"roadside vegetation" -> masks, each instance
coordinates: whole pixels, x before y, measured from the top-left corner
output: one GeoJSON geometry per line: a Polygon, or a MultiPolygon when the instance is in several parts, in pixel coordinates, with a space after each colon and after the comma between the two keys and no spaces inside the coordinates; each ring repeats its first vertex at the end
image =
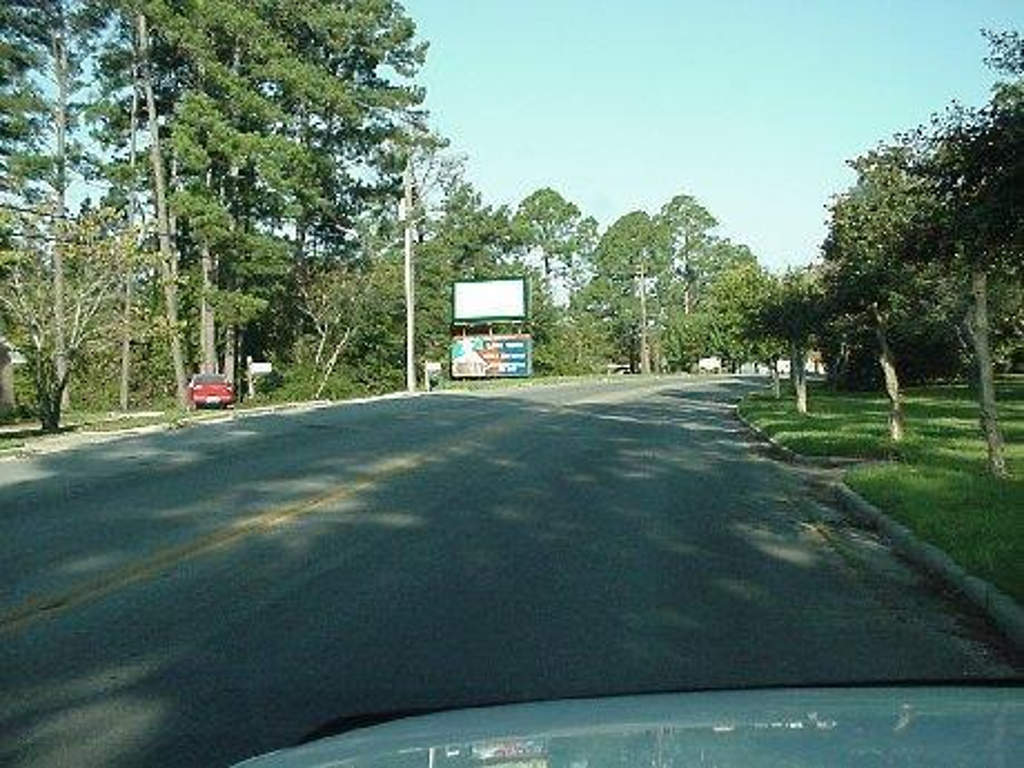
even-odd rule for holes
{"type": "Polygon", "coordinates": [[[767,394],[751,395],[740,404],[741,413],[784,445],[801,454],[886,460],[849,469],[845,474],[847,484],[881,509],[944,551],[969,571],[990,581],[1018,599],[1024,599],[1024,528],[1020,516],[1024,506],[1024,377],[997,382],[1001,422],[1006,439],[1006,457],[1011,479],[994,478],[987,470],[985,443],[980,439],[976,398],[966,385],[911,387],[904,392],[907,427],[905,439],[894,445],[886,428],[887,398],[880,394],[834,392],[822,385],[811,388],[816,410],[806,416],[798,413],[793,403],[767,394]]]}
{"type": "Polygon", "coordinates": [[[652,214],[632,210],[605,227],[553,188],[540,188],[512,205],[489,205],[468,179],[463,160],[430,125],[419,74],[428,48],[402,4],[391,0],[280,5],[223,0],[199,6],[155,0],[10,0],[0,14],[0,47],[9,52],[0,74],[0,360],[8,344],[26,361],[17,368],[18,402],[31,408],[46,431],[59,431],[67,412],[185,408],[187,376],[196,371],[221,371],[241,385],[246,358],[273,363],[275,374],[261,381],[260,402],[360,396],[401,389],[404,379],[403,235],[409,227],[414,245],[417,373],[426,361],[447,361],[451,339],[451,284],[457,279],[523,275],[529,279],[531,316],[521,329],[534,337],[534,370],[539,377],[602,373],[611,362],[644,372],[690,369],[704,340],[737,347],[736,328],[714,318],[710,285],[731,268],[760,269],[750,249],[721,235],[716,217],[695,197],[681,191],[652,214]]]}

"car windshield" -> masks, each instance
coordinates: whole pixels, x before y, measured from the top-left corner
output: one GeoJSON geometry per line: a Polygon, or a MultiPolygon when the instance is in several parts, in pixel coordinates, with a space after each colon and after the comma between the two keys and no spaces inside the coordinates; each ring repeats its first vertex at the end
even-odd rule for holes
{"type": "Polygon", "coordinates": [[[3,0],[0,30],[0,766],[226,765],[330,731],[332,723],[366,724],[407,712],[673,692],[1021,681],[1024,620],[1024,3],[994,0],[953,3],[470,0],[3,0]]]}
{"type": "Polygon", "coordinates": [[[198,385],[208,385],[213,384],[222,385],[227,383],[227,379],[223,375],[215,374],[198,374],[193,378],[193,382],[198,385]]]}

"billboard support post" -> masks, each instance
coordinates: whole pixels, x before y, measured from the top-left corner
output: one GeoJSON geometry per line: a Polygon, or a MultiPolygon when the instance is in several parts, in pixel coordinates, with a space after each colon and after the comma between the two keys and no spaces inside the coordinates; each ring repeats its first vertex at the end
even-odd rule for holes
{"type": "Polygon", "coordinates": [[[413,248],[412,213],[413,194],[412,175],[412,162],[410,153],[404,172],[404,197],[403,201],[404,237],[404,279],[406,314],[406,377],[407,391],[415,393],[417,385],[414,342],[415,338],[415,330],[414,291],[412,254],[413,248]]]}

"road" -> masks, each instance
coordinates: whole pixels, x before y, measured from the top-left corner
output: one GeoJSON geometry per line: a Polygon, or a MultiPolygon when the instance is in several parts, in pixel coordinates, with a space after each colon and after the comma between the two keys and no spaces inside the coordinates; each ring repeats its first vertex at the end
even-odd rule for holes
{"type": "Polygon", "coordinates": [[[754,381],[622,378],[615,381],[431,396],[262,416],[120,440],[0,464],[0,765],[218,766],[293,743],[335,718],[371,712],[602,694],[754,685],[995,677],[1015,675],[1014,664],[981,621],[892,557],[879,541],[846,525],[822,499],[820,474],[777,463],[762,455],[732,416],[731,405],[754,381]]]}

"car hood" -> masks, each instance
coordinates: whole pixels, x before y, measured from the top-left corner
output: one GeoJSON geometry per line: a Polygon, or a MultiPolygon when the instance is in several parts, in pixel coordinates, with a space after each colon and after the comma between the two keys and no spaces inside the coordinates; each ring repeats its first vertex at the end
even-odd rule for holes
{"type": "Polygon", "coordinates": [[[905,766],[1024,765],[1024,689],[1013,686],[933,686],[925,687],[872,687],[733,691],[651,695],[557,701],[449,711],[395,720],[242,762],[248,768],[339,766],[371,768],[470,766],[533,768],[660,765],[771,766],[818,766],[828,764],[905,766]]]}

